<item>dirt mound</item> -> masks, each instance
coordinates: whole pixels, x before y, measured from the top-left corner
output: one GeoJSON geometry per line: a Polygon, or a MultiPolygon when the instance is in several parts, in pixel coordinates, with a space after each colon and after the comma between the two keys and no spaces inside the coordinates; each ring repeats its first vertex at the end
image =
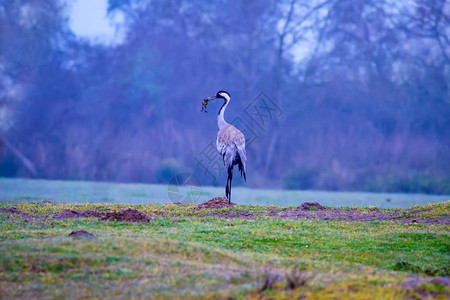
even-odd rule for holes
{"type": "Polygon", "coordinates": [[[301,205],[297,207],[297,209],[306,210],[324,210],[327,208],[323,206],[316,202],[306,202],[301,205]]]}
{"type": "Polygon", "coordinates": [[[216,197],[206,202],[200,204],[195,208],[196,210],[213,209],[219,209],[231,207],[235,206],[236,204],[231,202],[231,204],[227,203],[229,202],[227,198],[223,197],[216,197]]]}
{"type": "Polygon", "coordinates": [[[27,221],[38,220],[44,220],[48,218],[48,216],[35,216],[21,211],[15,207],[10,207],[12,208],[0,208],[0,211],[8,213],[11,215],[18,215],[27,221]]]}
{"type": "Polygon", "coordinates": [[[66,210],[61,213],[60,213],[53,215],[53,218],[60,220],[62,219],[79,218],[86,218],[93,217],[100,218],[104,216],[104,214],[93,210],[84,211],[66,210]]]}
{"type": "Polygon", "coordinates": [[[132,222],[148,222],[154,219],[150,216],[144,213],[134,209],[126,209],[116,212],[106,213],[102,218],[101,216],[100,220],[105,221],[111,221],[132,222]]]}
{"type": "Polygon", "coordinates": [[[402,287],[408,291],[407,294],[408,298],[416,298],[419,294],[421,299],[425,299],[431,298],[435,299],[439,298],[446,299],[450,296],[450,293],[448,293],[448,288],[450,285],[450,279],[447,277],[437,277],[430,280],[424,279],[414,278],[407,281],[403,283],[402,287]]]}
{"type": "Polygon", "coordinates": [[[94,237],[96,236],[84,230],[79,230],[81,231],[72,231],[69,235],[69,236],[74,237],[94,237]]]}

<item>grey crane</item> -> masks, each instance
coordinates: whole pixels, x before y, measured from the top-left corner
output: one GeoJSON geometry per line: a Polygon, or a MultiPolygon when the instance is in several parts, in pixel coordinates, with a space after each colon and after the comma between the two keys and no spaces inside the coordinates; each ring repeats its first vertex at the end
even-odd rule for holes
{"type": "Polygon", "coordinates": [[[217,136],[216,145],[217,149],[222,157],[228,175],[225,190],[226,197],[231,204],[231,186],[233,174],[233,166],[237,165],[242,177],[243,177],[246,182],[246,161],[245,138],[242,132],[232,125],[225,121],[224,116],[225,111],[230,102],[231,98],[228,92],[221,90],[216,95],[209,97],[203,101],[203,107],[206,108],[206,104],[210,101],[217,99],[222,99],[224,100],[223,104],[218,113],[217,121],[219,129],[217,136]]]}

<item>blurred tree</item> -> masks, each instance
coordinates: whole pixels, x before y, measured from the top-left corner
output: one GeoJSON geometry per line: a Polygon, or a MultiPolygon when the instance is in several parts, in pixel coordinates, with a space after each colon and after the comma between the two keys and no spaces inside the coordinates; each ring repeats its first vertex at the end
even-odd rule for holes
{"type": "MultiPolygon", "coordinates": [[[[30,176],[35,168],[38,177],[149,182],[164,181],[183,166],[194,168],[196,157],[214,138],[217,129],[213,114],[204,115],[199,113],[201,99],[223,89],[232,93],[233,103],[227,112],[229,121],[237,116],[244,118],[243,110],[260,91],[265,91],[284,111],[283,118],[272,121],[263,131],[250,122],[258,137],[248,150],[250,186],[262,186],[317,189],[354,189],[444,192],[450,184],[450,123],[449,4],[445,1],[418,0],[406,3],[387,0],[318,0],[209,1],[191,0],[161,1],[109,0],[108,14],[124,14],[127,34],[122,44],[112,46],[95,44],[78,38],[68,29],[64,1],[0,1],[0,134],[3,146],[0,174],[11,176],[30,176]],[[167,168],[166,161],[176,162],[177,168],[167,168]]],[[[211,104],[212,112],[221,104],[211,104]]]]}
{"type": "Polygon", "coordinates": [[[31,149],[29,144],[23,148],[12,146],[29,142],[13,134],[11,140],[7,137],[9,132],[18,128],[24,122],[17,115],[18,102],[24,101],[28,94],[38,83],[38,79],[46,65],[56,58],[55,55],[63,42],[61,33],[64,29],[60,12],[62,5],[57,1],[1,1],[0,6],[0,79],[2,104],[2,126],[0,134],[3,143],[10,151],[23,165],[29,174],[36,175],[37,172],[32,162],[27,158],[31,149]]]}

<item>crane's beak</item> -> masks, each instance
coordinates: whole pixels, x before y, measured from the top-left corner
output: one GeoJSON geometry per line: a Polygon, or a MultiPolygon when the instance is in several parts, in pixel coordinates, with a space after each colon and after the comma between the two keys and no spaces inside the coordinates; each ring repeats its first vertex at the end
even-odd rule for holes
{"type": "Polygon", "coordinates": [[[215,95],[210,97],[209,97],[204,100],[207,100],[208,102],[213,100],[217,98],[217,96],[215,95]]]}

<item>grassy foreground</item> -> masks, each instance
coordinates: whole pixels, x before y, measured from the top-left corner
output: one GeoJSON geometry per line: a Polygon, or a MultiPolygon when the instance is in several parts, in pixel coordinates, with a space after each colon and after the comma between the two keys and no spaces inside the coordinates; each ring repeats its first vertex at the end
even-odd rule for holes
{"type": "MultiPolygon", "coordinates": [[[[448,298],[449,288],[433,280],[450,274],[450,225],[403,224],[395,222],[353,222],[279,219],[268,216],[272,207],[241,206],[219,210],[259,212],[255,220],[207,217],[212,211],[192,211],[193,206],[168,205],[139,205],[24,203],[15,205],[19,210],[38,216],[55,214],[70,209],[81,211],[87,210],[110,211],[131,207],[156,217],[153,221],[146,223],[103,222],[95,218],[67,219],[59,220],[52,218],[27,220],[18,215],[0,212],[0,298],[153,298],[268,298],[291,299],[305,296],[312,299],[388,299],[434,297],[448,298]],[[67,235],[73,230],[85,230],[95,235],[95,238],[72,238],[67,235]],[[414,281],[419,284],[407,285],[414,281]]],[[[427,217],[450,215],[450,202],[410,208],[427,217]]],[[[10,208],[12,204],[1,203],[0,208],[10,208]]]]}

